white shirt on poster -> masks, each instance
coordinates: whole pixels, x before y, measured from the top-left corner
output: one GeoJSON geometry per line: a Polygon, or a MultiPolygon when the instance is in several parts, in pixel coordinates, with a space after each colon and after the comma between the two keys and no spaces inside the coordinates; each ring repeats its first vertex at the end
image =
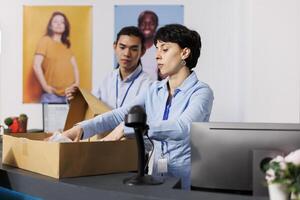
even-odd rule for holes
{"type": "Polygon", "coordinates": [[[141,61],[142,63],[143,69],[153,80],[157,80],[158,76],[157,75],[157,70],[156,53],[156,48],[154,44],[151,47],[146,50],[145,54],[141,57],[141,61]]]}

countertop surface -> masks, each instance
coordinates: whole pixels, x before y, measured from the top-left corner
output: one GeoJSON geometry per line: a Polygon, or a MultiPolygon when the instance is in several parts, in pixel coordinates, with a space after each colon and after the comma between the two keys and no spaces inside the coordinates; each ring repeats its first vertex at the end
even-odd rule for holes
{"type": "Polygon", "coordinates": [[[268,200],[268,197],[255,197],[244,195],[196,191],[185,191],[178,189],[173,189],[178,180],[174,178],[168,178],[162,185],[150,186],[128,186],[123,184],[124,179],[135,175],[135,173],[124,173],[104,175],[80,177],[74,178],[67,178],[58,180],[50,177],[45,176],[35,173],[5,165],[2,165],[2,143],[0,143],[0,151],[1,155],[0,168],[0,186],[5,187],[20,192],[26,193],[33,196],[40,197],[44,199],[66,199],[64,200],[89,199],[136,199],[188,199],[207,200],[211,199],[216,200],[268,200]]]}

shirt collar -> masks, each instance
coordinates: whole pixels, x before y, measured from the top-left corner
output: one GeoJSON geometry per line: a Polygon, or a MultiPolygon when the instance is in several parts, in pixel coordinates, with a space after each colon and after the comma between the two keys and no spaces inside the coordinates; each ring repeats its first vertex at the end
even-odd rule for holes
{"type": "MultiPolygon", "coordinates": [[[[140,64],[129,76],[128,75],[126,79],[122,80],[124,82],[129,82],[133,80],[139,75],[142,70],[142,66],[140,64]]],[[[120,80],[121,80],[120,71],[120,69],[118,69],[117,73],[118,71],[117,75],[119,79],[120,80]]]]}
{"type": "Polygon", "coordinates": [[[184,92],[186,91],[193,86],[198,82],[198,78],[195,72],[192,72],[183,82],[177,89],[179,89],[179,90],[184,92]]]}
{"type": "MultiPolygon", "coordinates": [[[[184,91],[186,91],[198,82],[198,78],[195,72],[192,72],[183,82],[178,88],[175,89],[178,91],[186,92],[184,91]]],[[[168,78],[165,79],[159,82],[158,89],[162,89],[162,88],[166,90],[168,89],[167,85],[168,81],[168,78]]]]}
{"type": "Polygon", "coordinates": [[[158,82],[158,90],[162,89],[163,87],[166,91],[167,89],[167,87],[168,77],[158,82]]]}

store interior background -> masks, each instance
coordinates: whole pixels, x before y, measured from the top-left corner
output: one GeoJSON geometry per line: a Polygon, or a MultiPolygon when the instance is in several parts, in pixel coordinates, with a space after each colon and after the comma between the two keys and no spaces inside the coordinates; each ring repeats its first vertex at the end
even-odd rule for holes
{"type": "Polygon", "coordinates": [[[100,1],[94,0],[70,0],[66,1],[58,0],[12,0],[2,2],[0,8],[1,49],[0,60],[0,125],[5,117],[26,113],[29,117],[28,129],[42,128],[42,104],[22,104],[23,22],[23,5],[88,5],[93,7],[92,72],[92,86],[96,87],[105,74],[111,71],[113,66],[114,16],[114,5],[184,5],[184,24],[188,27],[196,30],[201,34],[203,47],[201,56],[195,70],[199,78],[210,85],[214,92],[215,98],[210,121],[235,122],[263,122],[286,123],[300,123],[300,1],[296,0],[191,0],[111,0],[100,1]]]}

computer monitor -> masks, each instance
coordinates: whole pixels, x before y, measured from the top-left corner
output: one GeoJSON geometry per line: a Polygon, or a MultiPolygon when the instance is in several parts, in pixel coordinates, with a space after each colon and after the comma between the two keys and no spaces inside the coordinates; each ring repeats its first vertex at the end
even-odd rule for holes
{"type": "Polygon", "coordinates": [[[273,157],[278,154],[285,155],[292,151],[300,148],[300,124],[286,124],[264,123],[235,123],[208,122],[204,123],[193,123],[191,127],[191,154],[192,170],[191,174],[192,182],[192,187],[196,188],[230,191],[242,191],[251,193],[255,195],[262,195],[266,193],[265,186],[263,185],[264,175],[260,168],[261,160],[267,157],[273,157]]]}
{"type": "Polygon", "coordinates": [[[41,105],[43,106],[43,130],[45,132],[49,132],[62,131],[64,128],[68,112],[69,108],[69,105],[67,104],[56,104],[53,103],[49,104],[45,104],[41,105]]]}

